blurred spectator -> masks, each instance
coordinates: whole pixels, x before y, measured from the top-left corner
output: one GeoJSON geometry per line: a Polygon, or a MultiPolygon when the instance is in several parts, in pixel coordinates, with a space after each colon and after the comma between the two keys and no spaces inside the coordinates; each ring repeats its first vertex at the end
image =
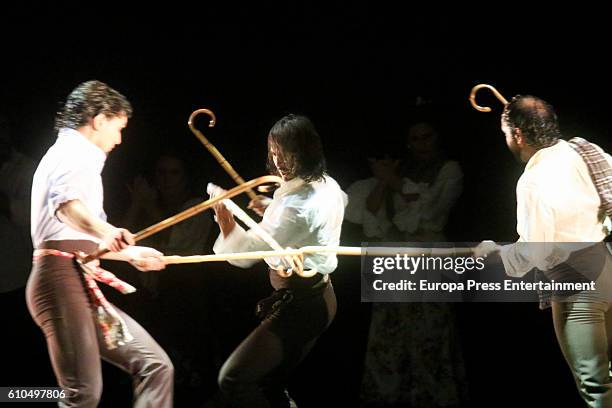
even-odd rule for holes
{"type": "MultiPolygon", "coordinates": [[[[454,309],[447,303],[373,303],[361,392],[361,407],[459,407],[466,399],[466,378],[457,334],[454,309]]],[[[368,159],[374,177],[354,182],[348,189],[349,203],[346,213],[346,220],[361,226],[361,241],[378,242],[438,242],[446,240],[444,229],[451,209],[461,193],[463,175],[459,164],[446,158],[440,146],[439,134],[431,123],[419,122],[409,128],[405,144],[407,151],[404,157],[393,158],[391,153],[384,158],[368,159]]]]}
{"type": "Polygon", "coordinates": [[[421,122],[410,127],[406,140],[407,154],[403,160],[389,158],[369,160],[373,177],[355,182],[347,189],[350,199],[346,214],[347,221],[362,225],[365,238],[383,241],[445,241],[444,228],[450,211],[461,193],[463,174],[457,161],[447,160],[439,144],[439,137],[432,124],[421,122]]]}
{"type": "MultiPolygon", "coordinates": [[[[122,223],[131,230],[138,231],[165,219],[203,201],[204,198],[193,192],[186,161],[176,153],[167,152],[159,156],[152,172],[151,183],[144,175],[137,176],[130,187],[131,198],[130,205],[122,223]]],[[[155,248],[167,255],[191,255],[202,254],[210,252],[209,239],[212,222],[210,212],[203,212],[154,235],[142,241],[143,245],[147,245],[155,248]]],[[[159,284],[162,273],[139,274],[146,288],[156,297],[159,293],[159,284]]]]}

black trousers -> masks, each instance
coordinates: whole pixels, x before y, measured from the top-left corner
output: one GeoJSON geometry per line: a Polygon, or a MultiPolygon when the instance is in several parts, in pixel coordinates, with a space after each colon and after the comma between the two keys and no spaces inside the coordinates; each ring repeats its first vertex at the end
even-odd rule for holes
{"type": "Polygon", "coordinates": [[[317,284],[315,288],[301,287],[292,289],[292,285],[281,287],[269,298],[262,301],[264,318],[260,325],[236,348],[221,368],[218,380],[220,389],[233,406],[239,408],[289,407],[288,397],[284,390],[288,375],[304,358],[312,348],[318,338],[331,323],[336,313],[336,298],[330,281],[326,280],[317,284]]]}
{"type": "MultiPolygon", "coordinates": [[[[115,365],[132,376],[134,387],[134,407],[171,407],[173,400],[173,366],[165,352],[145,330],[129,316],[115,307],[125,322],[134,340],[112,350],[107,349],[94,316],[91,302],[81,272],[72,259],[55,256],[45,256],[34,264],[26,289],[26,301],[31,315],[46,337],[48,351],[59,386],[65,390],[67,396],[59,405],[69,407],[97,407],[102,389],[101,358],[115,365]]],[[[49,241],[44,244],[44,248],[52,248],[67,252],[78,250],[88,253],[95,249],[95,244],[88,241],[49,241]]]]}

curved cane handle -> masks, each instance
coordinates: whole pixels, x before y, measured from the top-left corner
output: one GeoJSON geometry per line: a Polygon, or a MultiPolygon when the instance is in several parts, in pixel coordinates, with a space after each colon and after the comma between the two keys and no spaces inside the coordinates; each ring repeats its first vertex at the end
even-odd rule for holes
{"type": "MultiPolygon", "coordinates": [[[[209,123],[209,127],[213,127],[216,123],[216,116],[211,110],[204,108],[200,108],[191,113],[188,122],[189,127],[194,134],[213,156],[223,168],[238,185],[243,185],[245,181],[233,168],[230,164],[219,151],[203,134],[203,133],[194,126],[194,121],[195,117],[202,113],[206,113],[211,119],[209,123]]],[[[258,198],[256,194],[252,189],[248,189],[246,192],[251,200],[258,198]]]]}
{"type": "Polygon", "coordinates": [[[473,107],[477,110],[481,112],[490,112],[492,108],[479,106],[476,102],[476,94],[480,89],[485,88],[491,90],[494,95],[506,106],[508,102],[493,86],[486,84],[480,84],[473,87],[471,91],[469,99],[473,107]]]}

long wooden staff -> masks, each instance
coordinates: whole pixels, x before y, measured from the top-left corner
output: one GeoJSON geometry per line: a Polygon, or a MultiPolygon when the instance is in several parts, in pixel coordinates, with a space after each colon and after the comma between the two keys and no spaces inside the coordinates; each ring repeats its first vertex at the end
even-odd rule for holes
{"type": "MultiPolygon", "coordinates": [[[[219,151],[194,125],[194,118],[201,113],[205,113],[210,116],[211,119],[209,123],[209,127],[213,127],[216,122],[216,117],[212,111],[205,108],[200,108],[191,113],[188,122],[189,127],[194,134],[213,156],[230,176],[239,186],[246,183],[219,151]]],[[[246,192],[250,199],[257,199],[257,195],[252,189],[248,189],[246,192]]]]}
{"type": "Polygon", "coordinates": [[[474,253],[474,248],[416,248],[394,247],[366,247],[326,246],[308,246],[296,249],[288,249],[280,251],[259,251],[225,254],[184,256],[166,256],[162,257],[165,263],[170,264],[194,263],[220,261],[248,259],[260,259],[270,257],[301,256],[314,253],[334,253],[338,255],[359,256],[393,256],[397,255],[418,256],[472,256],[474,253]]]}
{"type": "MultiPolygon", "coordinates": [[[[226,192],[187,209],[177,214],[157,223],[138,232],[134,237],[135,241],[139,241],[195,215],[211,207],[221,201],[225,199],[233,197],[260,185],[271,183],[281,183],[281,177],[269,175],[256,178],[231,189],[226,192]]],[[[109,252],[107,248],[102,248],[88,255],[81,260],[82,263],[87,263],[109,252]]]]}

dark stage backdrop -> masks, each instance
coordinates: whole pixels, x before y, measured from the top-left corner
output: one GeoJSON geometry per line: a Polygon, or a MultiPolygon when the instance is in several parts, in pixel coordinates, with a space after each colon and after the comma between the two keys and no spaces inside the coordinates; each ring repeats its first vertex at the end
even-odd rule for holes
{"type": "MultiPolygon", "coordinates": [[[[171,146],[185,153],[193,166],[197,185],[204,195],[206,181],[230,188],[233,183],[189,131],[186,120],[194,109],[205,107],[215,111],[219,125],[206,131],[204,118],[197,124],[246,180],[265,173],[266,133],[276,120],[290,111],[311,117],[323,139],[330,173],[344,187],[368,175],[367,156],[385,146],[401,148],[406,125],[423,111],[434,111],[442,126],[443,140],[449,156],[459,160],[465,173],[465,189],[449,224],[450,241],[515,240],[515,184],[522,170],[507,150],[499,126],[500,104],[484,90],[479,99],[495,109],[490,115],[474,111],[467,100],[471,87],[482,82],[493,84],[508,98],[518,93],[538,95],[556,106],[566,136],[582,135],[610,151],[609,63],[597,17],[576,14],[560,20],[514,15],[493,21],[482,18],[464,20],[432,12],[408,12],[365,5],[338,6],[286,5],[210,10],[179,19],[173,16],[190,12],[176,8],[164,19],[100,22],[77,19],[72,24],[56,23],[46,16],[25,20],[24,13],[2,27],[0,111],[12,120],[15,147],[38,161],[54,140],[53,116],[70,90],[83,80],[100,79],[124,93],[134,106],[134,115],[124,133],[124,142],[110,155],[104,171],[105,205],[111,220],[117,220],[126,209],[126,184],[149,166],[158,153],[171,146]]],[[[181,377],[177,387],[177,406],[200,406],[216,394],[215,375],[223,360],[256,323],[252,315],[254,302],[270,292],[263,268],[257,272],[210,264],[191,267],[173,267],[163,274],[170,293],[161,302],[141,293],[126,297],[108,295],[141,322],[171,354],[181,374],[196,372],[196,378],[181,377]]],[[[539,311],[536,304],[457,304],[461,341],[469,382],[470,406],[581,406],[573,382],[556,344],[549,312],[539,311]]],[[[355,263],[342,262],[333,279],[339,300],[338,318],[294,376],[290,388],[303,407],[356,406],[370,311],[370,307],[359,302],[359,270],[355,263]]],[[[0,377],[0,385],[54,385],[43,337],[26,312],[23,290],[1,295],[3,356],[6,361],[0,377]]],[[[113,367],[105,366],[103,406],[124,406],[129,404],[130,380],[113,367]]],[[[125,278],[137,281],[136,271],[118,268],[125,278]]]]}

